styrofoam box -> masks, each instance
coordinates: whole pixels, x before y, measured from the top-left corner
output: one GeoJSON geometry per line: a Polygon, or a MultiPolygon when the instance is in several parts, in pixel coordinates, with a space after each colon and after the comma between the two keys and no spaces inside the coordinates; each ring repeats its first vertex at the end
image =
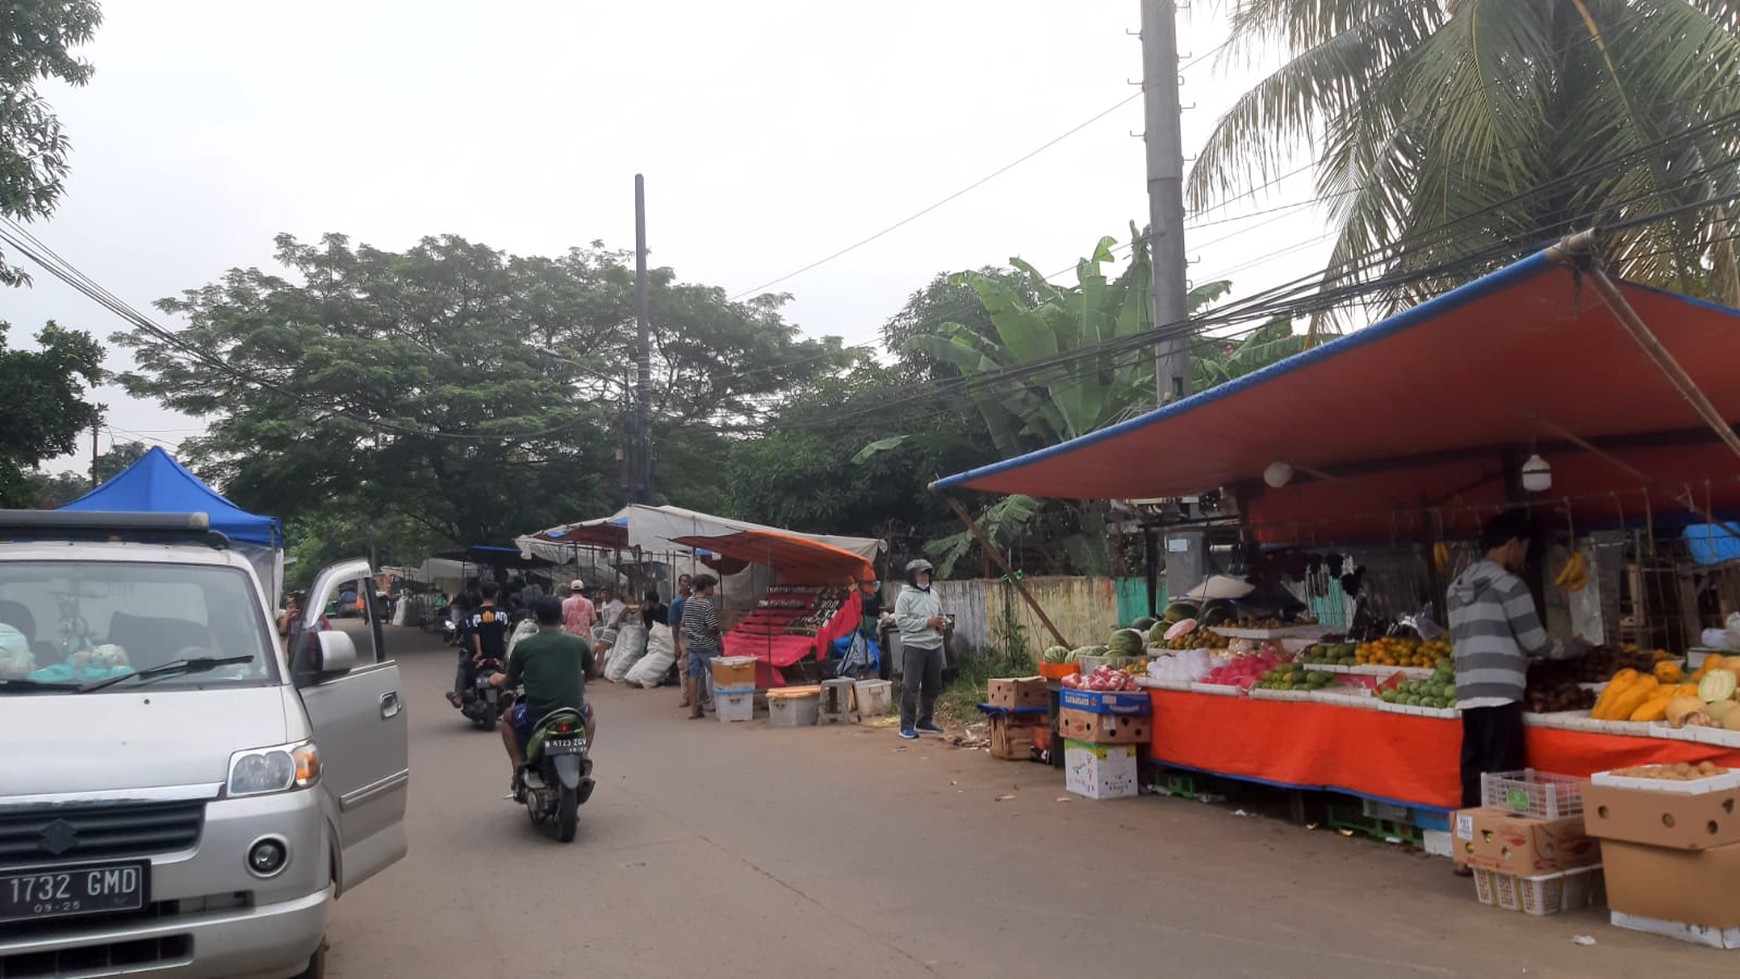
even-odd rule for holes
{"type": "Polygon", "coordinates": [[[1230,696],[1240,696],[1243,692],[1235,686],[1201,683],[1191,683],[1189,688],[1191,692],[1213,695],[1230,696]]]}
{"type": "Polygon", "coordinates": [[[1135,678],[1136,684],[1141,687],[1152,689],[1179,691],[1189,691],[1192,686],[1192,681],[1177,679],[1160,679],[1144,676],[1135,678]]]}
{"type": "Polygon", "coordinates": [[[754,692],[752,687],[748,692],[730,692],[719,690],[715,692],[714,701],[718,720],[725,722],[745,722],[753,719],[754,711],[754,692]]]}
{"type": "Polygon", "coordinates": [[[1612,772],[1598,772],[1591,776],[1591,783],[1598,785],[1645,791],[1694,795],[1740,788],[1740,771],[1730,770],[1725,774],[1694,780],[1678,780],[1629,777],[1617,775],[1612,772]]]}
{"type": "Polygon", "coordinates": [[[785,727],[815,726],[819,721],[820,693],[797,697],[768,697],[769,720],[774,726],[785,727]]]}
{"type": "Polygon", "coordinates": [[[1732,748],[1740,748],[1740,731],[1728,730],[1723,728],[1709,727],[1693,727],[1685,729],[1693,733],[1691,740],[1697,743],[1707,744],[1732,748]]]}
{"type": "Polygon", "coordinates": [[[1422,845],[1424,850],[1428,855],[1445,858],[1453,858],[1453,840],[1450,832],[1439,830],[1422,830],[1422,845]]]}
{"type": "Polygon", "coordinates": [[[855,681],[854,688],[858,711],[861,717],[883,716],[892,711],[892,681],[875,679],[855,681]]]}
{"type": "Polygon", "coordinates": [[[1610,913],[1610,923],[1616,927],[1654,934],[1682,941],[1719,949],[1740,949],[1740,928],[1719,929],[1676,922],[1663,921],[1614,911],[1610,913]]]}

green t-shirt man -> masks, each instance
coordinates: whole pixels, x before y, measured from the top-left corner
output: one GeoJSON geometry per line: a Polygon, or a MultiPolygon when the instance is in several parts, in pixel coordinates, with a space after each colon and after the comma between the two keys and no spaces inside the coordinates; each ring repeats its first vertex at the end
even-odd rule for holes
{"type": "Polygon", "coordinates": [[[508,667],[506,682],[509,687],[524,683],[527,716],[534,722],[561,708],[584,709],[584,680],[594,667],[593,652],[583,638],[567,634],[555,627],[544,629],[515,645],[508,667]]]}

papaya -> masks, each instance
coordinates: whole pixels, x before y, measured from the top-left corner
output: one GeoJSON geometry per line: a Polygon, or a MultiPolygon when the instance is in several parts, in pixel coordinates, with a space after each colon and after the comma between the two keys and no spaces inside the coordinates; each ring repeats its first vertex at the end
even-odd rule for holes
{"type": "Polygon", "coordinates": [[[1652,676],[1639,678],[1628,684],[1615,696],[1603,718],[1610,720],[1626,720],[1649,700],[1661,684],[1652,676]]]}

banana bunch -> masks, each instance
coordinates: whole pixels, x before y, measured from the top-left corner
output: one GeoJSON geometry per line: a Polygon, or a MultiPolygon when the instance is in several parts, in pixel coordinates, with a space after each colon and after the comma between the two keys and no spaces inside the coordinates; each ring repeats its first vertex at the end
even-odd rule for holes
{"type": "Polygon", "coordinates": [[[1569,559],[1556,577],[1554,585],[1568,592],[1579,592],[1588,586],[1590,575],[1588,562],[1582,551],[1574,551],[1569,559]]]}

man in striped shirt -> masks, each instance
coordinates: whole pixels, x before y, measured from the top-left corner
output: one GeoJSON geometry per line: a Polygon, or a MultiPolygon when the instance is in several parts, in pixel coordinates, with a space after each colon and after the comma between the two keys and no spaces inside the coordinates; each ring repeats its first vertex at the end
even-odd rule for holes
{"type": "MultiPolygon", "coordinates": [[[[1462,805],[1469,808],[1481,805],[1480,774],[1525,769],[1523,710],[1528,656],[1563,656],[1566,648],[1548,638],[1526,583],[1518,576],[1528,553],[1532,530],[1525,513],[1507,510],[1490,520],[1479,539],[1485,556],[1466,569],[1448,588],[1447,605],[1454,652],[1458,706],[1462,712],[1463,736],[1461,755],[1462,805]]],[[[1580,643],[1573,641],[1572,655],[1580,651],[1580,643]]]]}
{"type": "Polygon", "coordinates": [[[717,579],[709,574],[699,574],[692,579],[692,594],[684,603],[681,621],[684,648],[687,655],[687,668],[693,694],[690,718],[704,718],[703,700],[707,691],[712,659],[721,654],[721,632],[715,594],[717,579]]]}

